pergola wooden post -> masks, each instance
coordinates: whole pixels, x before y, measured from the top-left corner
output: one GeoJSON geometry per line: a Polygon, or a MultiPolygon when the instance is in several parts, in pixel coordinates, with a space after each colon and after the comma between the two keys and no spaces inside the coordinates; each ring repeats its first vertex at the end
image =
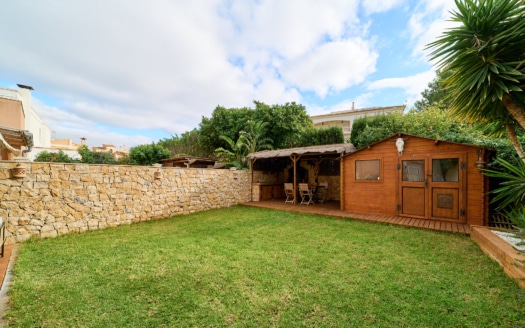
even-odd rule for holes
{"type": "Polygon", "coordinates": [[[300,159],[301,155],[296,155],[294,154],[290,156],[291,161],[293,162],[294,168],[294,176],[293,180],[294,188],[294,206],[296,206],[297,202],[297,167],[296,169],[297,161],[300,159]]]}

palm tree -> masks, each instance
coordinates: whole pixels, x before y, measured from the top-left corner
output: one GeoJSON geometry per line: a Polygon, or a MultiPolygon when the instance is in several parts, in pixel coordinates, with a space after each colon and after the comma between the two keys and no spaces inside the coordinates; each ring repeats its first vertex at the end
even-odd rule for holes
{"type": "Polygon", "coordinates": [[[237,140],[238,141],[234,141],[230,138],[224,135],[222,135],[219,137],[227,142],[231,150],[220,147],[215,150],[219,157],[228,161],[232,164],[239,169],[246,168],[246,158],[247,152],[246,141],[246,137],[241,134],[237,140]]]}
{"type": "Polygon", "coordinates": [[[273,140],[270,138],[265,136],[267,132],[269,126],[269,122],[257,121],[254,122],[250,120],[247,123],[246,131],[240,131],[240,135],[243,135],[244,137],[245,144],[248,150],[248,154],[261,150],[268,149],[273,149],[273,140]]]}
{"type": "Polygon", "coordinates": [[[525,128],[525,0],[455,0],[458,10],[452,12],[452,21],[458,23],[447,31],[439,38],[426,47],[433,50],[430,55],[431,60],[436,60],[439,70],[452,72],[444,81],[452,111],[461,117],[471,121],[491,123],[497,122],[500,129],[505,129],[519,156],[525,161],[523,147],[517,138],[516,127],[525,128]]]}

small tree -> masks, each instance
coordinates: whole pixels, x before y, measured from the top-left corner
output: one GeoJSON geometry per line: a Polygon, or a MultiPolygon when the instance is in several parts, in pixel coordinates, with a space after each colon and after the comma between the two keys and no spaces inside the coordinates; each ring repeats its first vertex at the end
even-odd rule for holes
{"type": "Polygon", "coordinates": [[[199,142],[200,130],[194,129],[193,130],[177,135],[177,134],[168,139],[164,139],[160,140],[157,144],[162,146],[170,151],[173,156],[184,155],[196,156],[201,157],[208,157],[212,156],[213,150],[211,152],[208,147],[202,147],[201,143],[199,142]]]}
{"type": "Polygon", "coordinates": [[[447,93],[446,89],[444,85],[444,81],[451,73],[450,69],[443,72],[437,70],[435,79],[429,83],[427,88],[421,93],[422,98],[414,103],[414,108],[419,111],[420,110],[425,110],[428,106],[432,105],[436,105],[443,109],[448,109],[449,105],[449,101],[447,98],[447,93]]]}
{"type": "Polygon", "coordinates": [[[78,148],[78,153],[80,154],[82,163],[95,164],[116,164],[116,161],[112,153],[106,152],[94,152],[90,150],[87,145],[83,145],[78,148]]]}
{"type": "Polygon", "coordinates": [[[169,150],[158,144],[152,143],[153,144],[139,145],[130,149],[129,160],[129,164],[136,165],[150,165],[158,162],[159,160],[168,158],[171,156],[171,152],[169,150]]]}

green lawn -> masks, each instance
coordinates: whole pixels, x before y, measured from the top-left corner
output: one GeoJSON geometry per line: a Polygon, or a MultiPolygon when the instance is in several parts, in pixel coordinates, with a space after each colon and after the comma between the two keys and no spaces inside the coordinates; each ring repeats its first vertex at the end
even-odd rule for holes
{"type": "Polygon", "coordinates": [[[316,216],[238,206],[176,217],[169,219],[41,240],[30,240],[22,245],[9,292],[10,302],[7,317],[9,327],[326,327],[518,327],[525,324],[525,296],[496,263],[483,254],[468,236],[316,216]]]}

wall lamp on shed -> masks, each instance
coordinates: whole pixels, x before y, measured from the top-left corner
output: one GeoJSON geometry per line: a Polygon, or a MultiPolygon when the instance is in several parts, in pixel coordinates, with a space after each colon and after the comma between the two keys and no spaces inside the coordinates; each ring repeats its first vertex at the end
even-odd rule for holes
{"type": "Polygon", "coordinates": [[[480,171],[485,168],[486,164],[483,157],[483,151],[482,149],[478,149],[476,152],[477,156],[478,154],[478,159],[475,163],[475,167],[480,171]]]}

